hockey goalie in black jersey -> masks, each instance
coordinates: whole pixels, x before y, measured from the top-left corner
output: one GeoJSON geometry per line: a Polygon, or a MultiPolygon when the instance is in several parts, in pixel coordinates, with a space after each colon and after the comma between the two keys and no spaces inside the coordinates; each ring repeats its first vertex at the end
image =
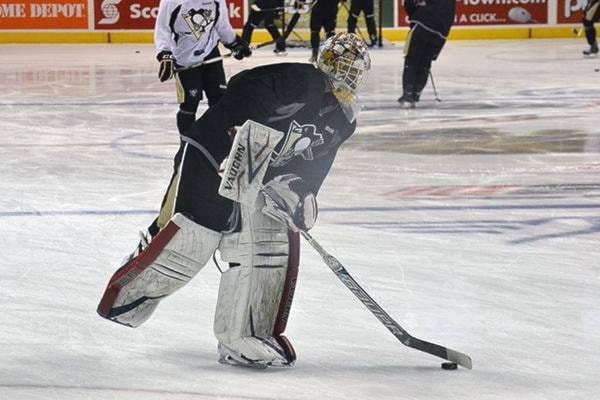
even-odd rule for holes
{"type": "Polygon", "coordinates": [[[112,276],[98,307],[98,313],[109,320],[133,327],[139,326],[150,317],[159,302],[189,282],[204,266],[217,249],[229,268],[222,273],[214,321],[214,332],[218,340],[219,362],[257,368],[292,365],[297,360],[293,347],[283,334],[292,302],[299,262],[299,231],[311,229],[317,218],[316,196],[331,167],[340,145],[353,134],[356,125],[357,93],[364,82],[370,66],[368,51],[363,41],[353,34],[341,33],[328,39],[320,49],[316,67],[310,64],[286,63],[263,66],[241,72],[232,78],[223,97],[197,120],[182,140],[174,161],[174,172],[163,200],[160,212],[134,252],[112,276]]]}

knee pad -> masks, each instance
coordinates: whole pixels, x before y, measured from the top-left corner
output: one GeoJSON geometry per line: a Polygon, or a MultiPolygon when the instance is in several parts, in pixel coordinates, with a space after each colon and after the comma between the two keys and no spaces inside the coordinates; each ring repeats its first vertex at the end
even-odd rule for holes
{"type": "Polygon", "coordinates": [[[297,278],[299,251],[299,240],[296,234],[289,233],[287,227],[257,211],[242,206],[242,228],[240,232],[224,235],[219,248],[222,260],[235,265],[222,274],[215,316],[214,332],[220,344],[220,361],[251,366],[283,366],[293,364],[296,358],[294,350],[288,340],[282,334],[286,326],[297,278]]]}
{"type": "Polygon", "coordinates": [[[160,301],[185,285],[201,270],[218,246],[222,235],[197,224],[178,212],[139,254],[127,261],[111,278],[98,307],[98,314],[107,319],[132,327],[137,327],[149,318],[160,301]]]}

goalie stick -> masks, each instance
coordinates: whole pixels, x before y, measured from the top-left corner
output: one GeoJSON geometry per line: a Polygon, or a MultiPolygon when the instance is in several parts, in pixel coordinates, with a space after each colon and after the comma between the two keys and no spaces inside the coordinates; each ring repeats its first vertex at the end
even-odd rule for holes
{"type": "MultiPolygon", "coordinates": [[[[230,52],[220,56],[212,58],[190,66],[179,68],[177,68],[173,71],[178,72],[183,71],[195,68],[200,66],[217,62],[230,57],[234,54],[230,52]]],[[[282,37],[284,41],[290,34],[299,20],[302,13],[304,12],[300,12],[300,8],[299,7],[295,13],[292,16],[289,23],[286,28],[286,29],[282,37]]],[[[253,50],[268,46],[276,43],[276,40],[269,40],[269,41],[261,43],[256,46],[252,47],[252,51],[253,50]]]]}
{"type": "MultiPolygon", "coordinates": [[[[223,178],[218,191],[220,195],[255,209],[259,191],[266,197],[270,198],[274,203],[278,203],[268,192],[261,189],[262,181],[274,148],[283,136],[283,133],[249,120],[237,131],[232,148],[232,155],[227,160],[223,174],[223,178]]],[[[354,279],[340,262],[333,256],[325,251],[323,247],[307,232],[295,226],[295,222],[291,221],[297,230],[322,257],[325,263],[345,285],[397,339],[406,346],[419,350],[455,363],[469,369],[473,366],[469,356],[442,346],[419,339],[412,336],[386,313],[375,301],[354,279]]]]}
{"type": "Polygon", "coordinates": [[[308,232],[300,231],[302,235],[309,243],[321,256],[326,264],[344,284],[367,308],[400,342],[406,346],[438,357],[455,363],[467,369],[472,369],[472,361],[469,356],[436,344],[419,339],[411,335],[387,314],[375,301],[354,279],[340,262],[323,248],[308,232]]]}

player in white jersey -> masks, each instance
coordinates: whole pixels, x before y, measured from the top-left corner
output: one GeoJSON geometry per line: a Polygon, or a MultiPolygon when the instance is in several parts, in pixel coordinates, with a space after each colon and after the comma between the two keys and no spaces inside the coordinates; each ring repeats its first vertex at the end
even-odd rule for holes
{"type": "Polygon", "coordinates": [[[180,104],[177,120],[177,126],[180,133],[185,133],[195,120],[197,108],[205,92],[210,106],[216,103],[224,93],[226,86],[226,79],[222,61],[208,62],[221,56],[218,47],[219,40],[232,51],[234,57],[239,60],[252,54],[249,45],[236,35],[231,25],[225,0],[161,0],[154,33],[154,38],[157,54],[157,58],[160,63],[159,78],[163,83],[175,76],[178,100],[180,104]]]}

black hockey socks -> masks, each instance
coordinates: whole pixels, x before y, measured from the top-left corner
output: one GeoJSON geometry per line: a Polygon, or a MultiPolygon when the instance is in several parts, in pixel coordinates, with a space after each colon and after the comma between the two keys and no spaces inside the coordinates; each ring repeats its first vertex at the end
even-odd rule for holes
{"type": "Polygon", "coordinates": [[[589,22],[585,21],[584,22],[584,29],[586,37],[587,43],[591,46],[596,43],[596,30],[593,24],[589,22]]]}
{"type": "Polygon", "coordinates": [[[348,33],[354,33],[356,29],[357,21],[357,17],[352,14],[348,15],[347,26],[348,33]]]}
{"type": "Polygon", "coordinates": [[[195,121],[195,112],[186,111],[180,109],[177,114],[177,127],[180,134],[184,135],[191,126],[192,126],[195,121]]]}
{"type": "Polygon", "coordinates": [[[367,31],[369,35],[370,41],[369,47],[374,47],[377,43],[377,39],[378,39],[377,35],[375,22],[373,14],[365,18],[366,22],[367,31]]]}
{"type": "Polygon", "coordinates": [[[398,100],[402,105],[407,106],[414,108],[417,101],[415,97],[415,92],[417,84],[417,70],[415,66],[405,65],[403,73],[403,94],[398,100]]]}
{"type": "Polygon", "coordinates": [[[316,61],[319,46],[320,42],[320,38],[319,31],[311,31],[310,41],[312,50],[312,55],[310,61],[312,62],[316,61]]]}
{"type": "Polygon", "coordinates": [[[426,67],[422,67],[417,70],[416,75],[416,80],[414,92],[414,99],[417,103],[420,99],[420,95],[427,83],[429,77],[429,73],[430,69],[426,67]]]}
{"type": "Polygon", "coordinates": [[[241,39],[245,41],[246,43],[250,43],[252,35],[254,30],[254,26],[249,22],[247,22],[244,26],[242,32],[241,39]]]}

